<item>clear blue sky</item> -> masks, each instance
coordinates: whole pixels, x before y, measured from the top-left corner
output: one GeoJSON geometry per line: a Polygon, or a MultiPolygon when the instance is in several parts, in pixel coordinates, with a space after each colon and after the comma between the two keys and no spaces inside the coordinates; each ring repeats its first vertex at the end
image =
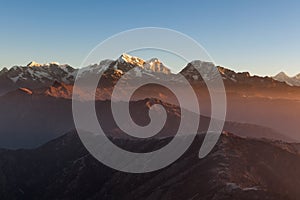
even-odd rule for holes
{"type": "Polygon", "coordinates": [[[33,60],[43,63],[54,61],[62,63],[68,63],[74,66],[79,66],[81,62],[93,47],[108,37],[121,31],[134,28],[149,26],[171,28],[189,35],[203,45],[213,58],[216,63],[238,71],[249,71],[254,74],[265,75],[273,75],[281,70],[293,75],[300,72],[300,1],[252,0],[233,0],[181,1],[108,1],[104,2],[98,1],[54,1],[20,1],[8,0],[0,2],[0,67],[16,65],[24,65],[33,60]]]}

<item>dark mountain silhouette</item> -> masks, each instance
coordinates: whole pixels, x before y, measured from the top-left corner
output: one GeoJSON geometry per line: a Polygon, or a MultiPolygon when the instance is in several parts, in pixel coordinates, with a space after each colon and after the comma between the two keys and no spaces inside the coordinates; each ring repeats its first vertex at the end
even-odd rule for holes
{"type": "MultiPolygon", "coordinates": [[[[280,200],[298,199],[300,194],[298,188],[300,177],[300,168],[299,145],[266,140],[252,139],[244,139],[224,132],[217,145],[209,155],[203,159],[198,159],[198,152],[203,136],[198,136],[187,152],[177,161],[166,168],[151,173],[141,174],[134,174],[119,172],[105,166],[93,158],[82,145],[76,133],[71,132],[38,148],[30,150],[9,150],[1,149],[0,154],[0,183],[1,187],[0,194],[0,199],[126,199],[145,199],[186,200],[190,199],[241,200],[263,199],[280,200]]],[[[119,145],[132,147],[149,151],[153,148],[160,148],[163,143],[160,139],[153,138],[142,142],[128,139],[110,138],[113,142],[119,145]]]]}

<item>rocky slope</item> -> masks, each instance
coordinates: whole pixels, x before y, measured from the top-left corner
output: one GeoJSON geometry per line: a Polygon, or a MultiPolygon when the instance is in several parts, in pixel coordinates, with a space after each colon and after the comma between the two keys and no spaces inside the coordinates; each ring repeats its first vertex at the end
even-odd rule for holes
{"type": "Polygon", "coordinates": [[[73,83],[76,75],[76,69],[75,69],[68,65],[61,65],[57,63],[39,64],[35,62],[31,62],[26,66],[15,66],[9,69],[5,68],[1,70],[0,75],[0,85],[1,83],[0,91],[0,95],[10,91],[18,88],[19,87],[27,87],[31,89],[36,88],[48,86],[52,84],[55,80],[60,82],[69,83],[67,84],[73,83]]]}
{"type": "Polygon", "coordinates": [[[300,86],[300,74],[298,74],[295,76],[291,77],[286,74],[287,73],[281,72],[279,73],[272,78],[278,81],[287,83],[288,85],[295,86],[300,86]]]}
{"type": "MultiPolygon", "coordinates": [[[[82,145],[76,133],[71,132],[34,150],[9,150],[1,149],[0,154],[0,199],[117,199],[143,199],[186,200],[191,199],[200,200],[251,200],[287,200],[298,199],[300,194],[298,188],[300,177],[300,158],[297,144],[281,143],[255,139],[244,139],[225,132],[211,153],[203,159],[198,159],[198,152],[203,136],[198,136],[187,152],[177,161],[168,167],[156,172],[141,174],[132,174],[119,172],[105,166],[93,158],[82,145]]],[[[155,138],[140,142],[134,140],[112,139],[113,143],[138,150],[149,151],[153,148],[160,148],[164,142],[155,138]]]]}

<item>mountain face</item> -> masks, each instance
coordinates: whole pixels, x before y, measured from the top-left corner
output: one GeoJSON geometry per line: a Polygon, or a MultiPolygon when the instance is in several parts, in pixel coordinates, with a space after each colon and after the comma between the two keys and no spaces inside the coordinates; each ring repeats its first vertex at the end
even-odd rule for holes
{"type": "Polygon", "coordinates": [[[217,66],[217,70],[212,69],[215,67],[213,63],[196,60],[187,64],[187,65],[180,73],[189,80],[193,83],[203,82],[203,80],[211,80],[216,79],[218,74],[220,74],[223,80],[224,84],[228,87],[232,87],[236,88],[236,86],[241,87],[245,87],[252,88],[250,87],[263,88],[269,88],[284,87],[289,88],[289,86],[270,77],[251,76],[249,72],[236,72],[232,70],[219,66],[217,66]],[[205,76],[201,76],[202,73],[205,76]],[[201,74],[198,72],[200,70],[201,74]]]}
{"type": "Polygon", "coordinates": [[[190,80],[195,81],[211,80],[216,79],[220,74],[222,78],[222,79],[227,81],[236,82],[240,81],[245,80],[248,78],[250,78],[250,74],[248,72],[240,73],[235,73],[234,71],[221,67],[217,67],[217,70],[214,69],[215,67],[213,63],[196,60],[189,63],[187,65],[180,73],[190,80]],[[205,76],[201,76],[202,73],[205,76]],[[201,74],[198,72],[200,70],[201,74]]]}
{"type": "Polygon", "coordinates": [[[275,76],[272,78],[278,81],[287,83],[288,85],[295,86],[300,86],[300,74],[297,75],[293,77],[289,77],[288,75],[283,72],[278,73],[276,76],[275,76]]]}
{"type": "Polygon", "coordinates": [[[104,60],[97,64],[91,65],[84,68],[80,75],[79,73],[77,78],[87,80],[92,79],[98,77],[101,72],[102,76],[100,81],[99,88],[101,84],[101,86],[110,90],[126,72],[126,79],[131,80],[142,80],[146,78],[161,77],[171,76],[175,75],[171,73],[170,69],[166,67],[163,63],[156,58],[153,58],[147,61],[137,57],[131,56],[127,54],[123,54],[116,60],[104,60]]]}
{"type": "MultiPolygon", "coordinates": [[[[99,72],[104,72],[104,75],[110,75],[117,74],[122,75],[132,69],[136,67],[137,67],[134,71],[134,75],[138,77],[139,77],[148,73],[161,73],[166,75],[171,74],[171,73],[170,69],[166,67],[163,63],[156,58],[153,58],[147,61],[144,60],[140,58],[132,56],[129,55],[124,53],[116,60],[104,60],[102,61],[98,64],[91,65],[86,67],[84,72],[86,73],[85,75],[97,74],[101,73],[99,72]]],[[[79,76],[81,77],[85,74],[80,74],[79,76]]]]}
{"type": "Polygon", "coordinates": [[[68,65],[61,65],[57,63],[39,64],[35,62],[31,62],[26,66],[15,66],[9,69],[9,70],[5,68],[1,70],[0,75],[0,95],[16,89],[20,87],[25,87],[30,89],[43,87],[51,85],[55,81],[63,82],[69,84],[73,83],[76,75],[77,70],[68,65]]]}
{"type": "Polygon", "coordinates": [[[129,64],[133,66],[139,66],[140,68],[149,72],[155,72],[159,73],[170,74],[171,73],[170,69],[166,67],[163,63],[156,58],[153,58],[147,61],[144,60],[140,58],[129,55],[124,53],[118,60],[116,66],[118,67],[119,64],[129,64]]]}
{"type": "MultiPolygon", "coordinates": [[[[224,133],[211,153],[203,159],[198,159],[198,153],[203,137],[199,135],[185,154],[178,160],[169,166],[156,172],[141,174],[134,174],[119,172],[105,166],[93,158],[82,145],[76,133],[71,132],[34,150],[0,150],[0,199],[7,199],[101,199],[128,199],[132,200],[139,199],[152,200],[156,199],[173,200],[212,200],[296,200],[300,196],[298,185],[300,178],[300,166],[299,145],[266,140],[250,139],[244,139],[228,133],[224,133]]],[[[165,142],[154,138],[138,142],[136,140],[111,138],[115,144],[141,151],[150,151],[154,148],[161,148],[165,142]]]]}

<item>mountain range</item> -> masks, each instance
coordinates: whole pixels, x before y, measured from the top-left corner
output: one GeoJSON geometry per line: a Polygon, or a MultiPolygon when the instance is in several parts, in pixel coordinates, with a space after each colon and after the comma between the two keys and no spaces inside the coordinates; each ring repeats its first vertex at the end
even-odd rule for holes
{"type": "MultiPolygon", "coordinates": [[[[29,88],[31,89],[44,87],[52,85],[54,81],[60,82],[66,84],[73,84],[78,71],[78,69],[74,68],[67,64],[61,64],[54,62],[46,64],[40,64],[33,61],[26,66],[15,66],[9,69],[3,68],[0,72],[0,85],[1,83],[0,92],[3,94],[21,87],[29,88]]],[[[86,67],[84,73],[78,76],[83,77],[94,76],[104,71],[104,76],[112,81],[117,79],[132,68],[137,67],[132,74],[135,78],[140,77],[151,76],[153,73],[158,76],[160,75],[173,76],[176,78],[176,74],[173,74],[170,69],[165,66],[159,59],[153,58],[147,61],[124,53],[116,60],[104,60],[97,64],[93,64],[86,67]]],[[[280,81],[276,81],[274,77],[266,77],[252,76],[247,72],[235,72],[226,68],[218,66],[217,68],[226,84],[240,84],[267,87],[272,87],[285,86],[280,81]]],[[[198,82],[203,82],[203,79],[195,69],[195,66],[203,74],[210,74],[212,71],[212,63],[197,60],[189,63],[179,72],[181,74],[191,81],[198,82]]]]}
{"type": "MultiPolygon", "coordinates": [[[[252,199],[275,200],[295,200],[299,198],[300,162],[300,139],[298,122],[300,117],[300,88],[295,84],[288,83],[275,77],[266,77],[254,76],[247,72],[237,72],[221,66],[215,66],[211,63],[197,60],[186,64],[179,73],[175,74],[157,58],[146,60],[123,53],[117,60],[106,60],[85,67],[84,73],[66,64],[53,63],[43,64],[31,62],[26,66],[15,66],[9,69],[3,68],[0,73],[0,117],[0,199],[127,199],[218,200],[248,200],[252,199]],[[159,149],[171,141],[180,123],[182,109],[193,112],[190,108],[181,107],[175,95],[167,88],[153,84],[146,85],[136,91],[129,102],[131,118],[140,126],[147,125],[150,121],[148,114],[151,106],[158,104],[164,107],[167,113],[167,120],[161,131],[153,137],[140,140],[127,135],[117,125],[112,115],[111,104],[126,106],[123,101],[111,101],[111,95],[115,85],[126,74],[127,87],[134,87],[135,81],[149,79],[154,77],[162,81],[167,80],[180,92],[186,89],[181,79],[183,75],[189,82],[197,96],[201,112],[199,129],[195,140],[185,154],[170,166],[155,172],[140,174],[123,173],[112,169],[98,162],[83,146],[76,132],[72,115],[72,97],[75,77],[85,80],[96,78],[103,73],[96,90],[95,108],[99,122],[106,134],[113,143],[127,150],[137,152],[146,152],[159,149]],[[225,85],[227,101],[227,110],[224,128],[217,144],[207,157],[199,160],[198,152],[211,120],[211,102],[209,93],[204,80],[216,78],[219,72],[225,85]]],[[[79,95],[82,104],[90,102],[89,94],[83,89],[89,84],[81,86],[79,95]]],[[[190,101],[188,96],[185,101],[190,101]]]]}

